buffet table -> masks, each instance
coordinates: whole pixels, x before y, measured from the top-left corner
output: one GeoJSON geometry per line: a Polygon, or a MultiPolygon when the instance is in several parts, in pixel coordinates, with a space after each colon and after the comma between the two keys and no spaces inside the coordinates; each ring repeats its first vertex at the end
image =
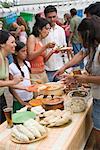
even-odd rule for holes
{"type": "Polygon", "coordinates": [[[92,98],[88,100],[88,105],[86,111],[81,113],[76,113],[73,115],[73,119],[71,124],[70,125],[66,125],[62,127],[48,128],[48,137],[46,138],[31,144],[16,144],[11,141],[10,138],[11,129],[7,129],[6,126],[7,126],[6,122],[1,125],[0,126],[0,150],[83,150],[83,149],[90,134],[92,127],[91,113],[92,109],[92,98]]]}

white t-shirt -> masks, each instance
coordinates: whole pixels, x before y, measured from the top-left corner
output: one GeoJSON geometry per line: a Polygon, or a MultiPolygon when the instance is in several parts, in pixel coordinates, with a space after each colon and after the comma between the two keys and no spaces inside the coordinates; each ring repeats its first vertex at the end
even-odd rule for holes
{"type": "MultiPolygon", "coordinates": [[[[50,42],[55,42],[57,46],[62,46],[66,45],[66,43],[65,32],[63,28],[56,24],[54,28],[55,29],[51,28],[51,29],[48,36],[44,39],[42,41],[44,45],[50,42]]],[[[61,58],[62,54],[60,53],[56,54],[53,54],[46,63],[46,70],[49,71],[55,71],[60,69],[64,64],[62,57],[61,58]]],[[[48,50],[47,48],[47,54],[51,51],[50,47],[48,50]]],[[[66,54],[65,56],[66,58],[64,59],[68,59],[66,54]]]]}
{"type": "MultiPolygon", "coordinates": [[[[25,80],[28,79],[30,79],[30,74],[28,69],[26,65],[23,65],[21,68],[21,69],[24,73],[24,77],[25,76],[24,78],[26,78],[27,79],[23,79],[24,80],[17,85],[29,86],[31,85],[31,84],[30,80],[25,80]]],[[[32,92],[28,92],[24,90],[21,90],[15,89],[16,92],[23,101],[27,101],[33,98],[33,93],[32,92]]],[[[11,63],[9,66],[9,73],[13,75],[13,76],[17,76],[22,74],[21,73],[19,69],[18,68],[15,63],[11,63]]],[[[29,61],[28,63],[26,60],[27,65],[30,67],[29,61]]]]}

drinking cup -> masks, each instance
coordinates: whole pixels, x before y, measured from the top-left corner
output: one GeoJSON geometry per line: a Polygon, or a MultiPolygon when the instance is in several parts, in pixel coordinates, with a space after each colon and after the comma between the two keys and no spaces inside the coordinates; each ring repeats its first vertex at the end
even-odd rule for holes
{"type": "Polygon", "coordinates": [[[7,122],[7,127],[9,128],[13,127],[12,114],[12,108],[7,107],[3,108],[3,109],[7,122]]]}

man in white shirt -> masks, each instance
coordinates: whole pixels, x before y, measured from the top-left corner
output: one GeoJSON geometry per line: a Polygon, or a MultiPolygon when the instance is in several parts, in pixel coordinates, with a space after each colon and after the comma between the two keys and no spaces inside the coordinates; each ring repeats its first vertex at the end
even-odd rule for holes
{"type": "MultiPolygon", "coordinates": [[[[66,44],[65,32],[63,28],[56,24],[57,18],[57,10],[54,6],[50,5],[46,7],[44,11],[45,16],[48,21],[49,19],[49,21],[51,24],[51,29],[48,35],[44,40],[43,38],[43,44],[47,44],[49,42],[55,42],[57,46],[65,46],[66,44]]],[[[65,54],[63,54],[60,52],[61,53],[53,54],[50,58],[46,63],[46,69],[49,81],[53,82],[51,81],[53,81],[53,77],[54,73],[58,70],[64,65],[64,61],[65,61],[63,57],[64,56],[65,58],[65,54]]],[[[47,53],[49,53],[51,50],[52,49],[47,49],[47,53]]],[[[67,56],[65,59],[67,60],[67,56]]]]}

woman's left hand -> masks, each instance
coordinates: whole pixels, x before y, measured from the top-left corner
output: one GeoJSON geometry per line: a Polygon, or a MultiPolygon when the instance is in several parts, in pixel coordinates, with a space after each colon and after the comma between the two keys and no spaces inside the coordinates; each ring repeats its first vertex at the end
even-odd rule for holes
{"type": "Polygon", "coordinates": [[[69,85],[71,83],[76,83],[76,78],[75,80],[74,76],[67,74],[60,76],[63,78],[61,80],[64,84],[69,85]]]}

